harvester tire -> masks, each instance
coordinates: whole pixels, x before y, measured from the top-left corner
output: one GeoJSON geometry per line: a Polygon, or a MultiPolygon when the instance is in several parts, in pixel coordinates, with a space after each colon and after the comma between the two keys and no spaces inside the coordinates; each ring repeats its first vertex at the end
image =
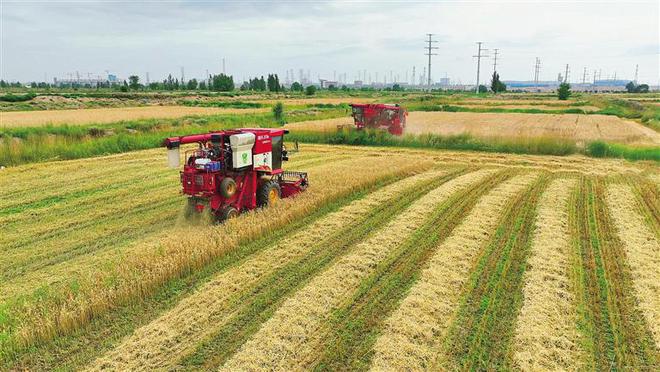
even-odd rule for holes
{"type": "Polygon", "coordinates": [[[275,181],[267,181],[260,186],[257,195],[257,203],[259,207],[269,207],[277,203],[277,202],[281,197],[281,189],[279,184],[275,181]]]}
{"type": "Polygon", "coordinates": [[[228,206],[219,211],[219,212],[217,216],[219,221],[224,221],[228,220],[232,218],[238,217],[239,213],[234,207],[228,206]]]}
{"type": "Polygon", "coordinates": [[[235,181],[231,178],[229,177],[225,177],[221,182],[219,186],[220,191],[221,195],[225,198],[230,198],[235,194],[237,190],[237,186],[235,181]]]}

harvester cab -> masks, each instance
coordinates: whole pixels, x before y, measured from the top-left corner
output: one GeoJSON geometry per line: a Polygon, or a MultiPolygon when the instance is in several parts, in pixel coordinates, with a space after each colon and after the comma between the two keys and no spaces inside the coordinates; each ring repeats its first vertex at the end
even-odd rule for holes
{"type": "Polygon", "coordinates": [[[217,220],[225,220],[236,216],[243,211],[274,205],[281,198],[292,196],[305,190],[309,184],[307,173],[282,170],[282,162],[288,160],[288,154],[283,142],[284,136],[288,131],[281,129],[252,129],[248,128],[166,138],[162,144],[168,149],[168,162],[171,168],[180,168],[180,145],[197,143],[199,147],[184,152],[184,167],[180,174],[183,194],[188,196],[189,206],[200,212],[209,207],[217,220]]]}
{"type": "Polygon", "coordinates": [[[405,129],[406,122],[406,118],[408,114],[407,110],[397,104],[351,104],[354,123],[359,131],[365,128],[384,129],[390,133],[398,136],[402,135],[405,129]]]}

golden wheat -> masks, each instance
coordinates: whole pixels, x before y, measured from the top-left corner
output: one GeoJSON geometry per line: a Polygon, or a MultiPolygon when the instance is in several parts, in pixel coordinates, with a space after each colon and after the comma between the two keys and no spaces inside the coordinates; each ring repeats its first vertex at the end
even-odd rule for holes
{"type": "Polygon", "coordinates": [[[144,107],[131,107],[61,110],[28,111],[0,112],[0,127],[22,127],[65,124],[72,125],[80,125],[96,123],[102,124],[128,120],[176,118],[195,115],[243,114],[266,112],[268,108],[248,109],[238,109],[203,107],[173,106],[148,106],[144,107]]]}

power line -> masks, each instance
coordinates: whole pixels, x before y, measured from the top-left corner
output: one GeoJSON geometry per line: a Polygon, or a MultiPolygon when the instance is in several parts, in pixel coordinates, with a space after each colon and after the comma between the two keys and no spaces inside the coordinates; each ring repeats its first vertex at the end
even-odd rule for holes
{"type": "Polygon", "coordinates": [[[478,53],[476,56],[472,56],[477,58],[477,75],[475,92],[478,93],[479,91],[479,86],[480,66],[480,62],[481,58],[489,57],[480,53],[483,51],[487,51],[487,49],[482,49],[481,45],[482,47],[483,42],[477,42],[478,46],[478,53]]]}
{"type": "Polygon", "coordinates": [[[430,34],[426,34],[428,37],[428,46],[426,47],[427,51],[426,55],[428,56],[428,67],[427,84],[429,92],[431,89],[431,56],[434,55],[438,55],[432,52],[433,49],[438,49],[438,47],[434,47],[433,48],[432,43],[437,43],[437,41],[433,41],[432,38],[433,34],[428,33],[430,34]]]}

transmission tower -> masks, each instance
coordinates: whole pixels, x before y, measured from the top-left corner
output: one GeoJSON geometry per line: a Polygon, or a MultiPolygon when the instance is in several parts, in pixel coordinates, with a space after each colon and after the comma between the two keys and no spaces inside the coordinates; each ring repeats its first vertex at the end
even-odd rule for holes
{"type": "Polygon", "coordinates": [[[635,70],[634,80],[634,84],[637,84],[638,80],[638,70],[639,66],[637,63],[635,70]]]}
{"type": "Polygon", "coordinates": [[[494,73],[497,71],[497,66],[498,54],[498,50],[500,49],[494,49],[494,64],[493,62],[494,70],[493,69],[494,73]]]}
{"type": "Polygon", "coordinates": [[[539,75],[540,71],[541,63],[540,59],[537,57],[536,56],[534,71],[534,80],[535,88],[538,89],[539,75]]]}
{"type": "Polygon", "coordinates": [[[583,72],[582,84],[585,84],[586,83],[586,79],[587,69],[585,66],[583,72]]]}
{"type": "Polygon", "coordinates": [[[478,46],[478,54],[472,57],[477,58],[477,72],[476,85],[475,92],[478,93],[479,91],[479,87],[480,67],[480,62],[481,58],[489,57],[486,55],[482,55],[481,52],[483,51],[487,51],[487,49],[482,49],[482,46],[483,42],[477,42],[478,46]]]}
{"type": "Polygon", "coordinates": [[[185,77],[184,74],[184,67],[182,66],[180,67],[181,71],[181,84],[184,84],[184,80],[185,82],[184,77],[185,77]]]}
{"type": "Polygon", "coordinates": [[[437,43],[437,41],[433,41],[432,38],[433,34],[428,33],[430,34],[426,34],[428,37],[428,41],[427,39],[428,46],[425,48],[427,51],[426,55],[428,56],[428,74],[424,73],[427,77],[427,85],[429,92],[431,89],[431,59],[433,55],[438,55],[435,53],[433,53],[433,50],[439,48],[433,46],[433,43],[437,43]]]}
{"type": "Polygon", "coordinates": [[[415,66],[413,66],[412,71],[412,78],[411,76],[412,85],[415,85],[416,83],[415,79],[416,75],[415,66]]]}
{"type": "Polygon", "coordinates": [[[564,77],[563,82],[566,83],[568,82],[569,66],[567,63],[565,69],[565,73],[564,77]]]}

